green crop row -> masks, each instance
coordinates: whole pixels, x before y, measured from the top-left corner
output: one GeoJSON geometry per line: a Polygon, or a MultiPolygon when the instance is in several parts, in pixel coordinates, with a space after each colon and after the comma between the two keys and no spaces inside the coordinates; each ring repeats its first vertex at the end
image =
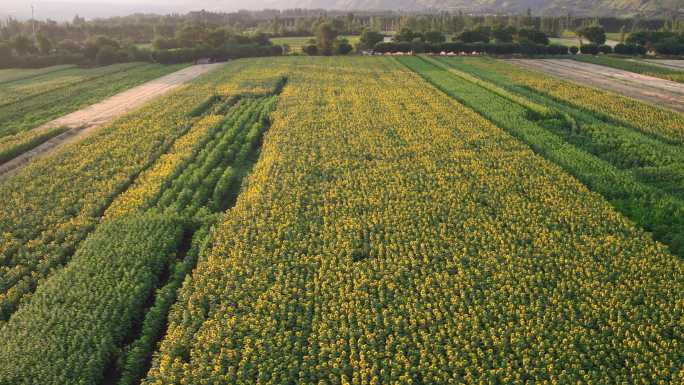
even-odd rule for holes
{"type": "Polygon", "coordinates": [[[24,78],[9,82],[0,84],[0,106],[5,106],[22,101],[28,100],[42,95],[46,93],[71,87],[77,84],[95,80],[115,74],[124,72],[137,67],[145,66],[145,63],[123,63],[113,65],[88,69],[72,67],[55,71],[46,72],[33,77],[24,78]]]}
{"type": "Polygon", "coordinates": [[[4,163],[45,142],[67,131],[68,127],[55,127],[50,129],[32,131],[14,135],[0,139],[0,164],[4,163]]]}
{"type": "Polygon", "coordinates": [[[163,217],[143,215],[117,219],[101,224],[81,246],[70,264],[40,285],[27,304],[21,307],[0,330],[0,384],[46,385],[51,384],[96,384],[101,382],[106,368],[116,353],[116,347],[123,342],[137,320],[141,319],[145,303],[157,286],[161,275],[174,258],[183,236],[182,225],[163,217]]]}
{"type": "Polygon", "coordinates": [[[3,83],[16,81],[34,77],[75,67],[74,65],[58,65],[54,66],[37,69],[0,69],[0,83],[3,83]]]}
{"type": "Polygon", "coordinates": [[[205,207],[212,212],[220,212],[226,209],[228,204],[236,194],[240,186],[239,182],[245,174],[245,164],[255,149],[261,136],[268,125],[268,115],[272,112],[276,98],[272,96],[251,100],[245,99],[233,111],[234,118],[227,122],[224,128],[202,149],[194,160],[188,164],[160,195],[158,200],[151,203],[163,210],[170,210],[192,217],[200,208],[205,207]]]}
{"type": "Polygon", "coordinates": [[[513,73],[520,70],[509,64],[501,62],[492,63],[488,60],[452,59],[441,59],[443,63],[460,68],[536,102],[546,105],[572,117],[577,122],[573,127],[552,122],[543,126],[562,137],[566,141],[604,160],[618,168],[629,172],[640,182],[658,189],[674,196],[684,201],[684,185],[678,182],[684,178],[684,154],[680,146],[646,134],[630,126],[577,106],[570,102],[554,99],[536,89],[517,84],[509,80],[506,74],[513,73]]]}

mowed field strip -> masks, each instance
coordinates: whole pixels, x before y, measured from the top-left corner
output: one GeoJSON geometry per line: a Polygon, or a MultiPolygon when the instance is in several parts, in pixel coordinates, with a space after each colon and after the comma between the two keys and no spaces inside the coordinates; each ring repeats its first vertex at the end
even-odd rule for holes
{"type": "Polygon", "coordinates": [[[568,80],[614,92],[637,99],[675,110],[684,112],[684,85],[676,82],[638,74],[631,72],[588,63],[583,63],[570,60],[556,59],[542,59],[538,60],[524,59],[515,59],[510,62],[535,70],[539,70],[548,74],[568,80]]]}
{"type": "Polygon", "coordinates": [[[69,127],[69,130],[22,154],[0,166],[0,178],[1,178],[18,169],[32,160],[44,156],[58,148],[82,138],[91,133],[96,129],[112,121],[116,118],[137,109],[149,101],[177,88],[201,75],[206,73],[223,65],[223,63],[217,63],[192,66],[148,82],[120,93],[93,105],[51,121],[32,130],[35,131],[46,130],[58,127],[69,127]]]}

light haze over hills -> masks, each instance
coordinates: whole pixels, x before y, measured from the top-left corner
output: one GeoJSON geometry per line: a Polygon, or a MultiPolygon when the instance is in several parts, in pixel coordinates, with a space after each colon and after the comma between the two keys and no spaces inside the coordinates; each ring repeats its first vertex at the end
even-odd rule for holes
{"type": "Polygon", "coordinates": [[[667,15],[678,9],[684,13],[684,0],[252,0],[247,2],[240,0],[145,0],[141,1],[127,0],[2,0],[0,4],[0,17],[9,16],[20,19],[27,19],[31,17],[31,3],[36,5],[36,19],[69,20],[76,14],[88,18],[130,15],[134,13],[157,13],[161,14],[182,13],[204,9],[210,11],[224,11],[229,12],[244,9],[255,10],[267,8],[278,9],[301,8],[347,10],[385,10],[408,11],[446,10],[479,13],[524,13],[529,7],[536,14],[559,15],[600,15],[631,16],[638,13],[646,15],[667,15]]]}

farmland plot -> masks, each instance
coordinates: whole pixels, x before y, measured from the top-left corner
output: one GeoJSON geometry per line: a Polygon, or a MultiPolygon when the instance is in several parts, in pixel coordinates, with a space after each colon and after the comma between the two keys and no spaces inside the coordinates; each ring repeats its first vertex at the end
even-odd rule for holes
{"type": "Polygon", "coordinates": [[[170,74],[125,91],[100,102],[83,109],[53,120],[30,131],[0,139],[0,177],[12,172],[38,157],[44,156],[51,151],[64,145],[83,138],[99,127],[143,105],[151,100],[175,89],[187,82],[209,71],[216,69],[220,64],[209,64],[190,67],[170,74]],[[34,148],[30,152],[16,151],[11,151],[29,141],[28,149],[34,148]],[[46,140],[32,147],[34,137],[46,134],[46,140]],[[15,156],[3,156],[3,150],[15,156]],[[51,136],[52,131],[57,134],[51,136]]]}
{"type": "Polygon", "coordinates": [[[536,60],[516,60],[511,61],[525,67],[537,70],[568,80],[618,93],[630,97],[679,111],[684,112],[684,84],[610,68],[587,63],[580,63],[575,61],[550,59],[536,60]]]}
{"type": "Polygon", "coordinates": [[[623,70],[649,76],[677,82],[684,83],[684,68],[677,69],[665,67],[657,64],[654,64],[646,60],[630,59],[607,56],[579,55],[573,57],[573,60],[605,66],[623,70]]]}
{"type": "Polygon", "coordinates": [[[684,156],[679,145],[669,144],[648,136],[630,127],[613,122],[605,122],[588,112],[570,105],[557,102],[528,88],[511,85],[500,79],[506,77],[506,68],[513,65],[501,62],[495,66],[478,67],[479,60],[411,58],[401,58],[402,62],[447,93],[530,145],[534,150],[563,168],[610,201],[617,209],[647,230],[652,231],[656,239],[670,246],[671,250],[684,258],[684,225],[681,214],[684,209],[684,189],[681,183],[684,178],[684,156]]]}
{"type": "Polygon", "coordinates": [[[673,338],[662,344],[645,343],[662,335],[681,336],[681,327],[675,325],[681,294],[682,263],[616,212],[607,202],[480,116],[452,100],[389,59],[306,59],[291,71],[259,161],[235,207],[223,219],[212,246],[184,286],[171,315],[168,331],[145,384],[196,383],[477,383],[483,381],[507,383],[592,381],[604,383],[658,379],[677,382],[682,353],[673,338]]]}
{"type": "Polygon", "coordinates": [[[582,109],[607,122],[617,122],[628,125],[656,138],[675,144],[684,143],[684,116],[678,112],[662,108],[614,93],[570,82],[516,65],[512,65],[503,61],[486,58],[463,58],[460,63],[469,67],[476,71],[482,70],[491,74],[490,77],[496,77],[498,82],[506,87],[513,87],[524,93],[524,89],[529,89],[547,96],[547,100],[556,101],[582,109]]]}
{"type": "Polygon", "coordinates": [[[59,151],[29,164],[18,172],[0,181],[0,193],[5,198],[0,201],[0,256],[0,320],[9,318],[22,298],[34,290],[39,281],[50,275],[53,269],[68,261],[78,245],[93,229],[112,200],[134,180],[136,176],[157,159],[178,137],[186,132],[198,118],[189,114],[210,95],[214,94],[222,84],[245,66],[243,61],[235,61],[224,71],[210,73],[194,82],[192,87],[184,87],[101,129],[83,140],[66,146],[59,151]]]}
{"type": "MultiPolygon", "coordinates": [[[[163,329],[166,313],[187,273],[193,268],[199,248],[204,243],[216,215],[231,206],[242,179],[256,158],[261,137],[268,126],[268,118],[284,81],[277,81],[267,95],[249,92],[238,95],[227,95],[207,108],[193,112],[203,116],[149,168],[142,173],[130,189],[116,198],[106,215],[106,219],[79,248],[68,265],[45,281],[27,303],[17,311],[0,332],[6,344],[0,348],[0,383],[15,382],[38,384],[98,383],[104,378],[112,384],[117,377],[120,384],[135,384],[144,375],[145,363],[163,329]],[[155,288],[159,288],[150,311],[145,312],[144,300],[154,294],[155,288]],[[140,335],[134,332],[136,319],[144,318],[140,335]],[[54,323],[63,326],[47,328],[40,326],[54,323]],[[165,269],[170,277],[164,282],[165,269]]],[[[265,87],[271,81],[264,76],[269,72],[262,71],[254,78],[237,76],[227,83],[247,80],[265,87]]]]}
{"type": "Polygon", "coordinates": [[[0,69],[0,83],[5,83],[38,76],[44,74],[63,70],[76,67],[72,65],[59,65],[37,69],[0,69]]]}
{"type": "MultiPolygon", "coordinates": [[[[0,182],[0,215],[1,287],[0,384],[238,384],[647,383],[681,383],[684,333],[681,318],[684,289],[684,263],[613,207],[618,200],[639,208],[637,197],[663,197],[665,187],[654,180],[652,187],[633,175],[628,161],[652,163],[653,167],[679,167],[678,144],[655,135],[656,131],[676,137],[676,129],[623,124],[527,87],[509,88],[470,72],[420,58],[292,57],[235,61],[164,98],[0,182]],[[614,130],[614,157],[593,155],[590,146],[614,130]],[[595,181],[614,186],[615,196],[597,195],[595,181]],[[562,134],[571,121],[578,138],[562,134]]],[[[522,76],[516,66],[501,62],[506,70],[490,76],[522,76]]]]}
{"type": "Polygon", "coordinates": [[[38,74],[38,76],[31,76],[17,79],[12,81],[0,83],[0,106],[4,106],[22,100],[26,100],[51,91],[83,82],[90,81],[132,69],[138,67],[145,65],[142,63],[124,63],[107,66],[85,69],[74,67],[61,68],[59,71],[46,71],[38,74]]]}

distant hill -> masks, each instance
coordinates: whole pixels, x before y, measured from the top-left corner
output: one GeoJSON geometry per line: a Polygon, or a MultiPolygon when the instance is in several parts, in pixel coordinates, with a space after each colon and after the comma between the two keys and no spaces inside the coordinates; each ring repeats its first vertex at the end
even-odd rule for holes
{"type": "Polygon", "coordinates": [[[535,15],[564,15],[568,13],[575,15],[598,15],[631,16],[639,13],[651,16],[659,16],[668,15],[679,8],[679,12],[684,12],[684,3],[680,0],[271,0],[266,0],[272,7],[301,8],[348,9],[365,9],[424,10],[430,9],[437,10],[461,10],[465,12],[486,13],[509,13],[520,14],[525,12],[529,7],[535,15]]]}
{"type": "MultiPolygon", "coordinates": [[[[257,0],[250,4],[251,8],[258,7],[279,8],[291,8],[328,9],[349,10],[405,10],[409,11],[432,10],[460,10],[479,14],[486,13],[494,13],[523,14],[529,7],[535,15],[565,15],[569,13],[578,16],[632,16],[638,14],[642,14],[646,16],[662,16],[671,15],[674,10],[684,14],[684,0],[678,0],[257,0]]],[[[213,4],[225,3],[230,1],[213,0],[213,4]]]]}

